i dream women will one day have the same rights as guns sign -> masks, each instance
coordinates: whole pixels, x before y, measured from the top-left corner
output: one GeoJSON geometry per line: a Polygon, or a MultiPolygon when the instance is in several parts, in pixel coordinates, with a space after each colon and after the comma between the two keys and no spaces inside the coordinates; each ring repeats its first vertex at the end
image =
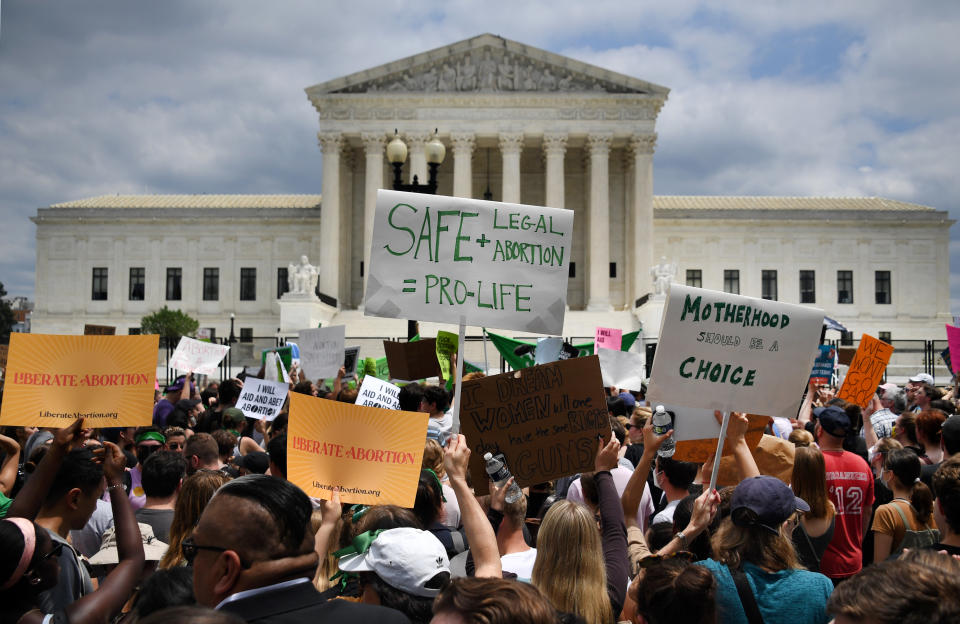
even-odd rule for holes
{"type": "Polygon", "coordinates": [[[562,333],[573,230],[573,212],[568,210],[384,190],[378,190],[364,312],[369,315],[477,325],[555,335],[562,333]]]}

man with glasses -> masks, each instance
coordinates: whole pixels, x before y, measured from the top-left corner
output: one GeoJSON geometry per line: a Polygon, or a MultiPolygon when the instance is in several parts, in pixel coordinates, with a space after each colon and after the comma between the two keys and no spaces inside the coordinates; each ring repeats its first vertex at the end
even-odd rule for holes
{"type": "Polygon", "coordinates": [[[234,613],[252,623],[271,622],[408,622],[407,618],[397,611],[382,607],[328,599],[329,595],[319,593],[311,583],[319,564],[310,527],[312,508],[309,498],[296,486],[286,481],[265,475],[249,475],[231,481],[220,488],[205,509],[191,537],[182,543],[183,556],[194,571],[193,585],[197,602],[202,605],[234,613]]]}
{"type": "Polygon", "coordinates": [[[169,427],[162,432],[166,440],[164,447],[164,450],[182,453],[185,446],[186,438],[186,434],[185,430],[179,427],[169,427]]]}

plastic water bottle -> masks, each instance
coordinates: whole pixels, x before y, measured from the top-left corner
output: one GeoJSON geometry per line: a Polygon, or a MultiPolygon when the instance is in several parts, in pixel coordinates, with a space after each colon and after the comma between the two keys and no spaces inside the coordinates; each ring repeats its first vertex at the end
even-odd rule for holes
{"type": "MultiPolygon", "coordinates": [[[[663,405],[657,405],[654,413],[652,417],[653,432],[659,436],[664,434],[671,429],[671,417],[666,411],[663,405]]],[[[672,435],[663,442],[658,452],[658,456],[667,458],[672,457],[675,451],[675,442],[672,435]]]]}
{"type": "MultiPolygon", "coordinates": [[[[491,479],[497,487],[502,487],[512,476],[504,461],[501,460],[501,456],[494,457],[489,451],[484,456],[486,464],[486,471],[491,479]]],[[[523,495],[522,491],[515,482],[510,485],[507,491],[505,499],[505,503],[513,503],[519,500],[523,495]]]]}

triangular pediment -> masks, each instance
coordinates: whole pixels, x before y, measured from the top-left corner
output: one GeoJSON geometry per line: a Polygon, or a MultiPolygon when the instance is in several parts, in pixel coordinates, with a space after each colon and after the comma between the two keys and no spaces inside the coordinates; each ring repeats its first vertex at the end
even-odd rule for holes
{"type": "Polygon", "coordinates": [[[468,93],[485,92],[520,93],[527,92],[548,93],[585,92],[652,95],[666,98],[670,89],[490,34],[484,34],[469,39],[309,87],[305,90],[310,97],[344,93],[394,92],[399,93],[468,93]]]}

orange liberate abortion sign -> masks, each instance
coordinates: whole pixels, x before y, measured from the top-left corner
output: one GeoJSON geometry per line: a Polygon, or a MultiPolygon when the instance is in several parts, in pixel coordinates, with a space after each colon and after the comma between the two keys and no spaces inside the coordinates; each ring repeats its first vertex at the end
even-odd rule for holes
{"type": "Polygon", "coordinates": [[[11,334],[0,424],[15,426],[65,427],[79,417],[85,418],[85,427],[141,426],[151,424],[159,337],[155,335],[127,336],[94,335],[70,336],[31,334],[11,334]]]}
{"type": "Polygon", "coordinates": [[[334,487],[339,488],[341,501],[345,503],[376,504],[393,504],[405,507],[414,507],[429,416],[425,413],[416,413],[362,406],[317,398],[297,393],[289,393],[290,409],[287,450],[287,478],[311,496],[330,500],[334,487]]]}

